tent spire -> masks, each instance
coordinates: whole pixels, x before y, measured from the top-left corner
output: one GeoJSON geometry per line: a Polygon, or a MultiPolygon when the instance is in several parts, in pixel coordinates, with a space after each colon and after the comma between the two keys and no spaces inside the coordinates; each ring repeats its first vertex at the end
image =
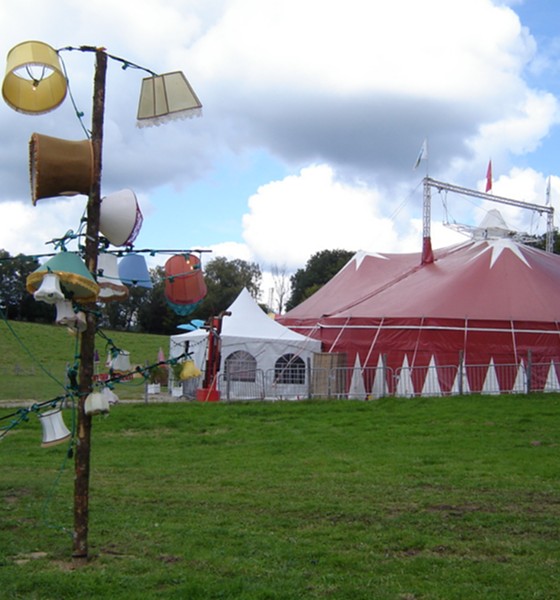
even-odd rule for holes
{"type": "Polygon", "coordinates": [[[422,265],[426,264],[430,264],[434,262],[434,258],[431,241],[431,194],[429,182],[427,175],[424,179],[423,206],[423,235],[422,258],[422,265]]]}

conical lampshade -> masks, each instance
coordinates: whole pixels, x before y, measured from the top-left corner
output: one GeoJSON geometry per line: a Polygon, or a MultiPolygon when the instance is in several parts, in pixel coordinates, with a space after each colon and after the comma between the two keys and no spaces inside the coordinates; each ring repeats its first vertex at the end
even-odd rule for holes
{"type": "Polygon", "coordinates": [[[122,301],[127,299],[129,295],[129,290],[122,282],[119,277],[117,256],[109,253],[101,253],[98,258],[98,271],[99,275],[97,280],[100,290],[98,300],[102,302],[122,301]]]}
{"type": "Polygon", "coordinates": [[[142,214],[139,207],[136,196],[132,190],[126,189],[109,195],[103,198],[100,209],[100,232],[115,246],[122,246],[132,244],[136,238],[140,230],[143,220],[142,214]]]}
{"type": "Polygon", "coordinates": [[[89,195],[90,190],[93,179],[93,154],[91,140],[71,141],[35,133],[33,133],[30,141],[29,158],[32,199],[34,205],[39,199],[60,196],[70,196],[78,194],[89,195]]]}
{"type": "Polygon", "coordinates": [[[67,91],[67,81],[62,69],[57,51],[41,41],[26,41],[12,48],[8,54],[6,73],[2,87],[2,95],[7,104],[16,111],[29,114],[40,114],[48,112],[59,106],[65,98],[67,91]]]}
{"type": "Polygon", "coordinates": [[[67,297],[83,303],[94,302],[97,298],[99,291],[99,287],[81,259],[77,254],[70,252],[61,252],[50,259],[43,265],[27,276],[26,285],[27,291],[33,294],[38,290],[42,283],[45,276],[50,273],[54,273],[59,277],[61,288],[67,297]]]}
{"type": "Polygon", "coordinates": [[[61,409],[57,408],[38,415],[42,426],[43,435],[41,447],[50,447],[62,443],[71,437],[71,433],[66,426],[63,420],[61,409]]]}
{"type": "Polygon", "coordinates": [[[200,116],[202,105],[182,72],[174,72],[143,79],[136,124],[140,127],[159,125],[171,120],[189,118],[195,116],[200,116]]]}
{"type": "Polygon", "coordinates": [[[153,287],[145,258],[139,254],[128,254],[119,261],[118,266],[119,276],[122,282],[127,285],[135,285],[149,289],[153,287]]]}

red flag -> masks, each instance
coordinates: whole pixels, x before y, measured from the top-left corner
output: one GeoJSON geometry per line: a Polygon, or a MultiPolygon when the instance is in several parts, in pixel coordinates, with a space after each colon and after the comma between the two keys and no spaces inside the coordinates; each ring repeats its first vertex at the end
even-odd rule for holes
{"type": "Polygon", "coordinates": [[[492,164],[491,159],[488,164],[487,172],[486,177],[486,187],[485,192],[487,192],[491,191],[492,187],[492,164]]]}

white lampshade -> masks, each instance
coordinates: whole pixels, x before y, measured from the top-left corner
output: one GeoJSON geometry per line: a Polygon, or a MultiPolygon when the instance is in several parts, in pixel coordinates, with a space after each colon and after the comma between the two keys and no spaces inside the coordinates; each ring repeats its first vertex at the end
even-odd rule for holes
{"type": "Polygon", "coordinates": [[[130,355],[128,351],[120,350],[116,356],[112,357],[110,366],[113,371],[122,372],[127,372],[131,370],[130,355]]]}
{"type": "Polygon", "coordinates": [[[171,120],[188,118],[201,115],[202,105],[183,73],[179,71],[158,75],[143,79],[137,117],[137,126],[142,127],[162,124],[171,120]]]}
{"type": "Polygon", "coordinates": [[[125,189],[120,191],[110,194],[102,199],[100,210],[100,220],[99,227],[101,234],[109,240],[109,242],[115,246],[122,246],[132,244],[136,238],[140,230],[143,220],[142,214],[139,207],[136,196],[132,190],[125,189]]]}
{"type": "Polygon", "coordinates": [[[72,302],[69,300],[62,300],[57,302],[56,303],[56,317],[55,322],[59,325],[66,326],[73,332],[81,333],[87,329],[87,323],[85,313],[82,311],[75,311],[72,302]]]}
{"type": "Polygon", "coordinates": [[[51,46],[39,41],[27,41],[14,46],[8,54],[6,72],[2,87],[3,98],[10,107],[19,112],[36,115],[48,112],[58,107],[64,101],[67,91],[67,81],[62,69],[58,54],[51,46]]]}
{"type": "Polygon", "coordinates": [[[38,415],[42,426],[43,435],[41,447],[48,447],[62,443],[68,439],[71,435],[63,420],[61,409],[57,408],[38,415]]]}
{"type": "Polygon", "coordinates": [[[119,277],[117,256],[109,253],[101,253],[98,258],[98,262],[97,266],[99,275],[97,280],[100,290],[98,298],[100,302],[122,301],[127,299],[129,294],[129,289],[122,282],[119,277]]]}
{"type": "Polygon", "coordinates": [[[85,414],[90,415],[105,414],[109,412],[109,405],[108,396],[100,392],[94,391],[87,395],[84,405],[85,414]]]}
{"type": "Polygon", "coordinates": [[[35,300],[44,302],[48,304],[54,304],[64,300],[65,297],[61,289],[59,276],[55,273],[51,272],[47,272],[43,277],[39,286],[33,294],[35,300]]]}

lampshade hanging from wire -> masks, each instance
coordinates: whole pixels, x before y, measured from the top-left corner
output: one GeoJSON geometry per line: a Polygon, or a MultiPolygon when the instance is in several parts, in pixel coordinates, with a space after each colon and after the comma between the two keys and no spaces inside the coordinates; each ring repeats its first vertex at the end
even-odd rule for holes
{"type": "Polygon", "coordinates": [[[201,115],[202,104],[182,72],[177,71],[143,79],[140,96],[137,118],[137,126],[142,127],[162,124],[172,120],[189,118],[201,115]]]}
{"type": "Polygon", "coordinates": [[[48,447],[63,443],[71,437],[71,433],[66,426],[63,420],[61,409],[57,407],[57,409],[50,410],[38,415],[42,426],[43,435],[41,447],[48,447]]]}
{"type": "Polygon", "coordinates": [[[185,316],[191,313],[197,307],[207,294],[207,288],[204,279],[200,261],[198,257],[192,254],[184,255],[173,255],[166,261],[164,269],[166,278],[165,283],[164,293],[169,306],[179,315],[185,316]]]}
{"type": "Polygon", "coordinates": [[[107,238],[112,245],[117,246],[129,245],[133,243],[139,233],[143,221],[143,217],[134,192],[128,188],[108,195],[102,199],[100,210],[100,221],[99,228],[102,235],[107,238]]]}
{"type": "Polygon", "coordinates": [[[39,199],[65,195],[70,196],[78,194],[89,195],[93,177],[93,152],[92,145],[90,140],[73,141],[56,138],[33,132],[29,147],[29,160],[32,201],[34,205],[39,199]]]}
{"type": "Polygon", "coordinates": [[[118,268],[120,280],[127,285],[135,285],[139,287],[143,287],[151,290],[153,287],[145,258],[141,255],[132,253],[125,256],[118,262],[118,268]]]}
{"type": "Polygon", "coordinates": [[[129,291],[127,286],[123,284],[119,277],[117,256],[109,253],[101,253],[98,258],[98,276],[97,280],[100,290],[98,299],[101,302],[125,301],[129,295],[129,291]]]}
{"type": "Polygon", "coordinates": [[[37,115],[45,113],[55,109],[64,101],[67,93],[67,81],[62,69],[58,54],[51,46],[39,41],[27,41],[17,45],[10,50],[7,57],[7,66],[2,88],[2,95],[7,104],[16,111],[28,114],[37,115]]]}
{"type": "Polygon", "coordinates": [[[59,278],[60,286],[66,297],[84,303],[95,302],[99,293],[99,286],[87,268],[85,264],[76,253],[64,251],[54,256],[26,277],[26,288],[29,293],[35,294],[42,284],[44,279],[47,274],[54,274],[59,278]]]}

